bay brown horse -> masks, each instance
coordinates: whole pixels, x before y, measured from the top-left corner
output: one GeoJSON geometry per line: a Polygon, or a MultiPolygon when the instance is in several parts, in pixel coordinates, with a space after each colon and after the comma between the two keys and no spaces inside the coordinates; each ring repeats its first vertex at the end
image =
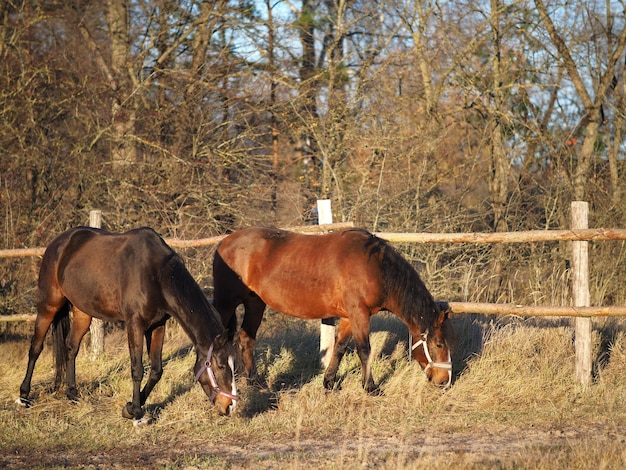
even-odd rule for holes
{"type": "Polygon", "coordinates": [[[217,313],[184,265],[182,260],[155,231],[149,228],[141,228],[118,234],[87,227],[77,227],[64,232],[53,240],[44,253],[38,278],[39,296],[35,325],[30,347],[26,375],[20,389],[20,403],[28,405],[33,371],[49,328],[53,324],[53,341],[56,360],[55,390],[60,386],[65,371],[67,382],[66,395],[72,400],[78,400],[75,372],[75,361],[82,338],[88,330],[93,317],[108,321],[125,321],[130,354],[133,389],[132,400],[122,410],[123,416],[139,423],[145,421],[143,407],[150,393],[162,376],[162,352],[166,322],[171,315],[180,324],[193,343],[197,357],[194,369],[198,381],[220,414],[229,414],[237,400],[234,376],[234,349],[217,313]],[[144,336],[151,363],[149,377],[141,390],[144,369],[142,361],[144,336]]]}
{"type": "Polygon", "coordinates": [[[370,367],[370,317],[381,310],[389,310],[406,324],[413,338],[412,355],[425,372],[429,380],[438,385],[448,386],[451,382],[452,372],[450,350],[453,334],[448,318],[448,311],[441,310],[412,266],[385,241],[362,229],[349,229],[322,235],[306,235],[273,228],[250,228],[235,232],[226,237],[217,248],[214,259],[214,304],[233,339],[237,328],[236,307],[243,303],[245,310],[239,338],[246,370],[249,376],[255,375],[253,348],[266,305],[280,312],[304,319],[318,319],[339,317],[333,353],[324,375],[324,387],[333,389],[340,362],[352,336],[362,367],[362,384],[367,392],[377,391],[370,367]]]}

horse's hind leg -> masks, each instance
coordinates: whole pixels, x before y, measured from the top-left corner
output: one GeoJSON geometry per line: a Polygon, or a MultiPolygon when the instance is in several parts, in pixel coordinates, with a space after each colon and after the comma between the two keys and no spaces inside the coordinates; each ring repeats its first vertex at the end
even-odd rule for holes
{"type": "Polygon", "coordinates": [[[155,385],[158,383],[162,376],[163,369],[162,364],[162,351],[165,334],[165,322],[162,324],[157,326],[145,333],[146,342],[151,364],[150,374],[140,395],[140,404],[143,406],[155,385]]]}
{"type": "Polygon", "coordinates": [[[334,386],[339,365],[345,353],[348,343],[352,337],[350,320],[346,318],[341,318],[336,328],[336,337],[333,352],[328,366],[324,374],[323,382],[324,386],[327,390],[332,390],[334,386]]]}
{"type": "Polygon", "coordinates": [[[38,302],[37,309],[38,313],[35,321],[34,330],[29,350],[27,370],[23,381],[20,387],[20,404],[29,405],[29,396],[31,388],[31,383],[35,365],[43,349],[44,341],[47,333],[57,313],[63,305],[65,301],[63,298],[59,303],[52,304],[42,301],[38,302]]]}
{"type": "Polygon", "coordinates": [[[66,381],[67,385],[66,396],[72,401],[78,401],[79,398],[76,386],[76,357],[78,353],[82,339],[90,327],[92,317],[83,312],[75,307],[72,307],[73,317],[72,324],[67,341],[67,352],[68,350],[66,381]]]}

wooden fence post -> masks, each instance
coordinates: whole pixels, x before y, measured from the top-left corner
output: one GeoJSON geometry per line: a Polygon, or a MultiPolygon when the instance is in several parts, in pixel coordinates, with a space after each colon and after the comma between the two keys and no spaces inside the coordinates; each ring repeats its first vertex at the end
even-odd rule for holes
{"type": "MultiPolygon", "coordinates": [[[[90,327],[91,341],[91,356],[92,360],[96,359],[104,353],[104,338],[105,334],[104,325],[104,321],[93,317],[90,327]]],[[[101,210],[90,210],[89,227],[101,228],[101,218],[102,214],[101,210]]]]}
{"type": "MultiPolygon", "coordinates": [[[[322,319],[320,327],[320,360],[323,367],[326,368],[330,361],[334,345],[335,335],[335,318],[331,318],[327,319],[322,319]]],[[[317,200],[318,223],[319,225],[326,224],[332,224],[333,222],[331,203],[329,199],[317,200]]]]}
{"type": "MultiPolygon", "coordinates": [[[[589,277],[588,241],[572,241],[572,291],[574,306],[579,307],[590,307],[589,277]]],[[[575,345],[576,367],[576,379],[585,386],[591,383],[592,371],[592,320],[588,318],[575,318],[575,345]]],[[[572,201],[571,206],[572,220],[571,225],[572,229],[588,229],[588,203],[583,201],[572,201]]]]}

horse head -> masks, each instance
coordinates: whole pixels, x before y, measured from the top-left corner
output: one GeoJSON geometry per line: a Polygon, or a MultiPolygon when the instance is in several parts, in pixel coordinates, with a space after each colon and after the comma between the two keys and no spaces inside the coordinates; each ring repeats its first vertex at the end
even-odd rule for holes
{"type": "Polygon", "coordinates": [[[440,311],[432,327],[413,338],[414,341],[411,348],[413,358],[418,362],[425,373],[429,381],[436,385],[446,388],[449,387],[452,381],[452,366],[451,355],[452,331],[448,320],[450,308],[441,309],[437,306],[440,311]]]}
{"type": "Polygon", "coordinates": [[[210,402],[215,405],[217,410],[220,415],[230,415],[234,410],[238,399],[234,371],[235,367],[234,362],[235,353],[232,343],[228,341],[228,335],[226,331],[217,336],[209,348],[206,356],[197,350],[197,359],[194,370],[196,378],[209,398],[210,402]]]}

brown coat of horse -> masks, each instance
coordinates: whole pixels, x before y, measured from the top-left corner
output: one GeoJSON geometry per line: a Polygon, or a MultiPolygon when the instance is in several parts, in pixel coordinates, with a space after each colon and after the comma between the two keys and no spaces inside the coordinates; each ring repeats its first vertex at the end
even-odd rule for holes
{"type": "Polygon", "coordinates": [[[237,328],[235,310],[242,303],[245,309],[240,335],[240,344],[247,373],[250,377],[255,374],[253,347],[266,304],[280,312],[304,319],[318,319],[339,317],[333,354],[324,376],[324,387],[333,389],[338,368],[349,341],[353,337],[362,366],[363,386],[369,393],[377,390],[370,368],[370,316],[381,310],[391,311],[405,323],[413,337],[412,354],[426,373],[429,380],[438,385],[449,385],[451,381],[450,341],[452,337],[447,311],[441,311],[415,270],[404,258],[385,241],[362,229],[350,229],[323,235],[305,235],[272,228],[250,228],[235,232],[224,239],[217,248],[214,260],[214,304],[233,338],[237,328]]]}

